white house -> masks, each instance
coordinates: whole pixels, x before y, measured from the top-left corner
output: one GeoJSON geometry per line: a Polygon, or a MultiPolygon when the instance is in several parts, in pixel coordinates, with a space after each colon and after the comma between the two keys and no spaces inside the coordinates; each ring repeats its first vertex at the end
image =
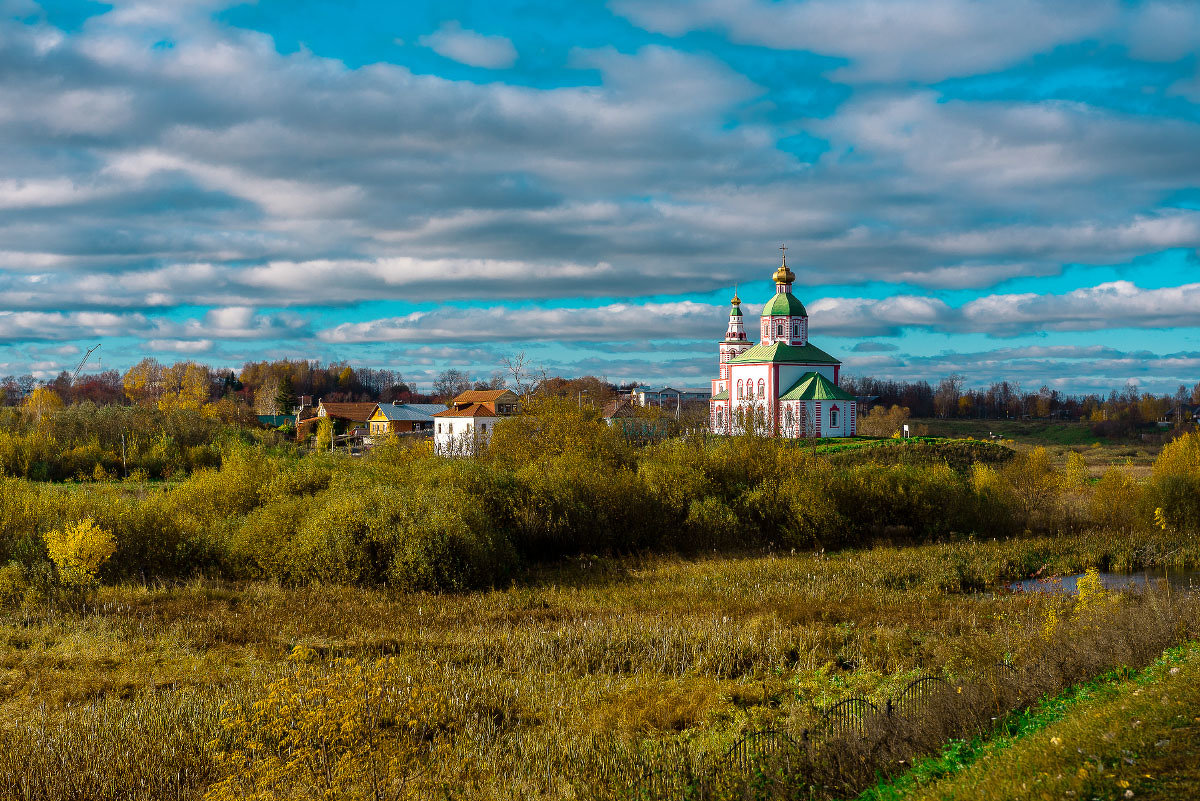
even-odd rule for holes
{"type": "Polygon", "coordinates": [[[444,455],[472,455],[489,440],[499,419],[517,413],[518,396],[510,390],[464,391],[452,401],[450,407],[433,415],[435,452],[444,455]]]}
{"type": "Polygon", "coordinates": [[[710,401],[711,391],[706,388],[685,388],[664,387],[656,389],[643,387],[633,389],[631,393],[631,399],[640,406],[656,406],[673,408],[679,404],[700,401],[710,401]]]}
{"type": "Polygon", "coordinates": [[[803,304],[790,292],[795,276],[784,262],[773,276],[777,292],[762,309],[758,344],[752,344],[745,333],[739,297],[734,296],[726,334],[719,346],[719,377],[713,380],[710,407],[710,426],[713,433],[732,434],[751,428],[765,435],[788,437],[839,437],[856,435],[858,409],[855,396],[838,387],[840,361],[809,342],[809,319],[803,304]]]}

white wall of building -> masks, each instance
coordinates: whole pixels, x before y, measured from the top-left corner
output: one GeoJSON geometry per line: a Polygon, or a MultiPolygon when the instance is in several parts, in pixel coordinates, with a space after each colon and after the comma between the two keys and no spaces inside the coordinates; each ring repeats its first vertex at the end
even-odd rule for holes
{"type": "Polygon", "coordinates": [[[475,453],[477,449],[488,441],[499,417],[457,417],[435,418],[434,437],[435,452],[442,455],[467,455],[475,453]]]}

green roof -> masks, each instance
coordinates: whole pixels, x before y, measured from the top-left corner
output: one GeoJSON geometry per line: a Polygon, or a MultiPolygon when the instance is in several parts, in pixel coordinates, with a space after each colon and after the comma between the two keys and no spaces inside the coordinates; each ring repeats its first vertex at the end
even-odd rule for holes
{"type": "Polygon", "coordinates": [[[725,390],[712,396],[711,400],[729,400],[729,390],[725,390]]]}
{"type": "Polygon", "coordinates": [[[803,304],[790,292],[785,293],[778,293],[763,307],[762,316],[808,316],[803,304]]]}
{"type": "Polygon", "coordinates": [[[743,316],[739,305],[734,305],[731,309],[730,316],[743,316]]]}
{"type": "Polygon", "coordinates": [[[795,346],[780,342],[769,345],[755,345],[739,356],[729,361],[730,364],[762,363],[764,362],[779,363],[820,364],[841,364],[838,360],[810,343],[802,346],[795,346]]]}
{"type": "Polygon", "coordinates": [[[780,396],[780,400],[855,400],[856,396],[838,387],[818,372],[810,372],[805,374],[786,392],[780,396]]]}

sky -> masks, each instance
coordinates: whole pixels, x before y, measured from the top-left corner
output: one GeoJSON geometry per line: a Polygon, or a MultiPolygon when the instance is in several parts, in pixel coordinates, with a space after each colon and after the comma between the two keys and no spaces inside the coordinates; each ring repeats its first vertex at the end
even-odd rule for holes
{"type": "Polygon", "coordinates": [[[306,358],[399,370],[420,389],[449,367],[484,379],[517,352],[554,374],[707,387],[735,287],[751,315],[768,299],[784,243],[814,343],[842,359],[845,373],[932,382],[956,372],[972,387],[1003,379],[1070,392],[1106,391],[1132,381],[1156,393],[1200,380],[1200,2],[1088,0],[612,0],[605,2],[223,0],[0,1],[0,373],[51,377],[103,343],[85,369],[126,368],[146,356],[236,367],[248,360],[306,358]]]}

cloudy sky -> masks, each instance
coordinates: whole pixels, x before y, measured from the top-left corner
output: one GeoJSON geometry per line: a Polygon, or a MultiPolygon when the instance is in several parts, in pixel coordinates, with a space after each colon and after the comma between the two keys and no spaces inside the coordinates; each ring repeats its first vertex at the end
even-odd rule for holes
{"type": "Polygon", "coordinates": [[[146,355],[235,366],[249,359],[304,357],[396,368],[422,385],[450,365],[484,377],[518,350],[557,373],[704,386],[712,371],[733,285],[757,312],[785,241],[815,342],[844,360],[848,373],[933,380],[958,371],[974,386],[1002,377],[1079,392],[1134,381],[1157,391],[1200,381],[1200,2],[1093,0],[737,0],[568,2],[392,2],[388,0],[119,0],[100,2],[0,0],[0,373],[55,374],[100,341],[105,367],[125,367],[146,355]]]}

